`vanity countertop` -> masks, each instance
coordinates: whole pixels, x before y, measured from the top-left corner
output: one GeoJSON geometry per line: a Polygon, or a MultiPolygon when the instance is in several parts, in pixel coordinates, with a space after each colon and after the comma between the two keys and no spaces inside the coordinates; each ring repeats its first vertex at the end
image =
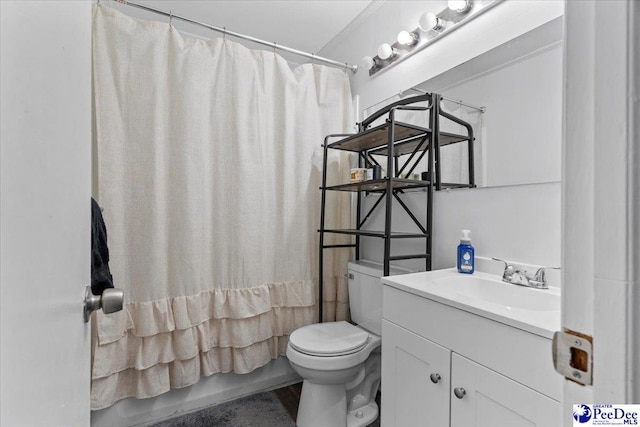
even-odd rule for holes
{"type": "Polygon", "coordinates": [[[472,274],[459,274],[455,268],[385,277],[381,278],[384,284],[415,295],[425,298],[512,326],[549,339],[553,337],[554,332],[561,329],[560,311],[561,307],[560,288],[538,289],[504,283],[499,276],[476,271],[472,274]]]}

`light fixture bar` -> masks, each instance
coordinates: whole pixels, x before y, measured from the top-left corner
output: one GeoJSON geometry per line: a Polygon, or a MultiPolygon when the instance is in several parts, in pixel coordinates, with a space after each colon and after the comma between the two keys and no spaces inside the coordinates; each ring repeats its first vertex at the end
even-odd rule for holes
{"type": "MultiPolygon", "coordinates": [[[[400,43],[395,43],[390,46],[396,50],[396,54],[385,59],[378,56],[373,58],[373,66],[369,68],[368,73],[371,76],[410,57],[438,40],[442,37],[456,30],[456,29],[492,8],[504,0],[467,0],[463,3],[469,8],[459,11],[446,8],[438,14],[432,13],[431,22],[432,27],[424,29],[419,26],[411,32],[420,35],[415,44],[407,45],[400,43]]],[[[426,22],[422,23],[428,27],[426,22]]]]}
{"type": "Polygon", "coordinates": [[[321,62],[349,70],[355,73],[358,71],[358,65],[345,63],[337,61],[299,50],[281,45],[274,42],[270,42],[254,37],[215,26],[178,15],[138,3],[126,0],[114,0],[121,4],[134,7],[165,16],[171,19],[176,19],[209,29],[221,33],[241,39],[253,42],[276,49],[311,59],[315,61],[321,62]]]}

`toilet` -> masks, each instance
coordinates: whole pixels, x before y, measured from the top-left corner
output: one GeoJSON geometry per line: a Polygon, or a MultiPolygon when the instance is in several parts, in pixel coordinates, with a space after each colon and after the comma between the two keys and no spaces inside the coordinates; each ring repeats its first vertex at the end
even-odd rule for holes
{"type": "MultiPolygon", "coordinates": [[[[381,379],[380,360],[382,309],[382,264],[365,261],[351,261],[348,265],[350,310],[352,319],[357,325],[344,321],[330,322],[308,325],[294,331],[290,336],[286,354],[292,367],[304,379],[296,423],[298,427],[365,427],[377,419],[379,410],[375,400],[381,379]]],[[[392,274],[405,273],[409,271],[393,269],[392,274]]]]}

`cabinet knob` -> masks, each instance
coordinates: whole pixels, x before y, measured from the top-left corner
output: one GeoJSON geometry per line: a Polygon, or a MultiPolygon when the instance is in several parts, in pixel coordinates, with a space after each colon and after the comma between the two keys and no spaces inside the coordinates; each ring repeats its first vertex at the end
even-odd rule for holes
{"type": "Polygon", "coordinates": [[[454,389],[454,393],[455,395],[458,399],[462,399],[466,394],[466,390],[465,389],[461,387],[458,387],[454,389]]]}
{"type": "Polygon", "coordinates": [[[441,376],[437,373],[432,373],[430,376],[431,381],[435,384],[436,384],[441,380],[441,376]]]}

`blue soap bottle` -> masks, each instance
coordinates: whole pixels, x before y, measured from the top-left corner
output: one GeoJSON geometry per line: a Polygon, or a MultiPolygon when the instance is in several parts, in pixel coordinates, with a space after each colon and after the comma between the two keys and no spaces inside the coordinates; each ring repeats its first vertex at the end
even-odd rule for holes
{"type": "Polygon", "coordinates": [[[457,269],[459,273],[472,274],[474,271],[474,247],[471,245],[470,230],[462,230],[462,237],[459,244],[457,248],[457,269]]]}

